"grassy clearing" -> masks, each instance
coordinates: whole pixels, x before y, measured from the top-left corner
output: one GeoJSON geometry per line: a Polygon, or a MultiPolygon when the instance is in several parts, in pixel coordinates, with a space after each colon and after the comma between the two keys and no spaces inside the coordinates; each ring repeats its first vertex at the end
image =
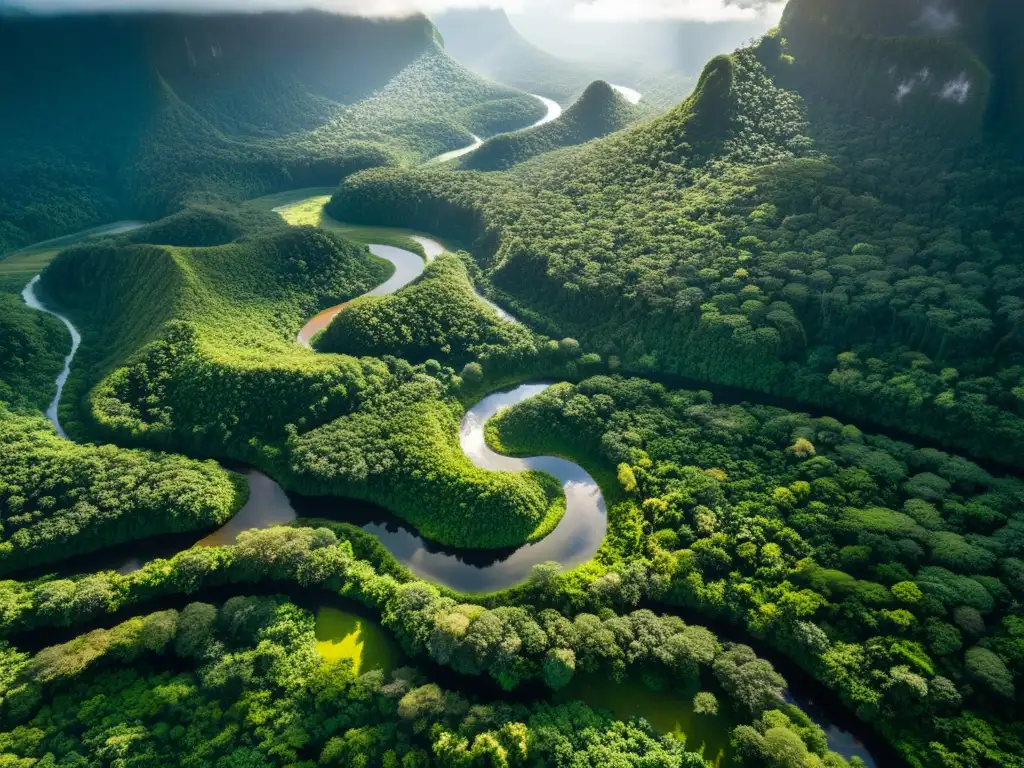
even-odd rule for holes
{"type": "Polygon", "coordinates": [[[13,293],[20,292],[29,281],[43,270],[57,254],[59,250],[50,249],[37,251],[25,251],[8,257],[0,261],[0,291],[13,293]]]}
{"type": "MultiPolygon", "coordinates": [[[[268,196],[252,200],[247,204],[261,210],[271,210],[277,213],[291,226],[312,226],[336,233],[350,240],[364,245],[379,244],[402,248],[426,257],[422,247],[412,236],[425,236],[437,240],[435,236],[414,230],[390,227],[361,226],[339,222],[328,215],[324,209],[331,197],[333,188],[308,188],[268,196]]],[[[441,243],[451,251],[449,244],[441,243]]]]}
{"type": "Polygon", "coordinates": [[[336,662],[346,658],[352,661],[353,671],[356,675],[379,669],[388,675],[395,667],[399,656],[392,640],[379,625],[350,613],[328,607],[318,609],[315,628],[317,651],[327,662],[336,662]]]}

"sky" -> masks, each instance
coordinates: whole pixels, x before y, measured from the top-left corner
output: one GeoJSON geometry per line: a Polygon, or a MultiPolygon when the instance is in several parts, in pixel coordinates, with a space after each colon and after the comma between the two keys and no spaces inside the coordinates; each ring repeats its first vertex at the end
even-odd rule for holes
{"type": "Polygon", "coordinates": [[[102,10],[130,10],[149,9],[172,10],[293,10],[312,7],[369,16],[398,16],[414,12],[435,13],[453,8],[502,7],[511,13],[536,12],[560,4],[572,18],[597,22],[669,19],[710,22],[767,18],[772,22],[777,21],[785,4],[784,0],[569,0],[559,3],[548,0],[244,0],[101,0],[12,0],[11,4],[30,10],[46,12],[102,10]]]}

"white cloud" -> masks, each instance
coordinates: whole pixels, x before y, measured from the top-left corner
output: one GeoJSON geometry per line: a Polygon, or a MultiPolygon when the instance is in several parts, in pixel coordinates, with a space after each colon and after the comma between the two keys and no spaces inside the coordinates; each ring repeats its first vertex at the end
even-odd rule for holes
{"type": "Polygon", "coordinates": [[[314,8],[344,14],[374,17],[406,16],[417,12],[432,13],[458,8],[504,7],[513,12],[521,10],[524,4],[523,0],[432,0],[244,0],[133,0],[14,0],[15,4],[32,11],[47,12],[121,11],[154,10],[256,12],[272,10],[292,11],[314,8]]]}
{"type": "Polygon", "coordinates": [[[940,98],[949,101],[954,101],[961,105],[966,104],[970,97],[972,89],[972,83],[965,71],[957,77],[947,82],[943,87],[940,93],[940,98]]]}
{"type": "Polygon", "coordinates": [[[766,18],[773,22],[779,20],[787,0],[579,0],[574,7],[572,13],[575,18],[583,20],[608,21],[667,19],[708,22],[747,20],[766,18]]]}
{"type": "Polygon", "coordinates": [[[957,29],[960,25],[959,15],[954,9],[946,7],[942,0],[934,0],[926,3],[918,23],[933,31],[945,33],[957,29]]]}
{"type": "MultiPolygon", "coordinates": [[[[295,10],[313,7],[336,12],[366,16],[400,16],[418,12],[430,14],[452,9],[480,8],[503,8],[512,14],[528,10],[540,11],[550,6],[550,0],[247,0],[243,3],[238,0],[13,0],[26,9],[44,12],[81,11],[181,10],[190,11],[242,11],[295,10]]],[[[666,18],[699,21],[718,21],[751,19],[763,16],[777,20],[785,4],[785,0],[577,0],[571,11],[575,18],[599,21],[615,21],[666,18]]]]}

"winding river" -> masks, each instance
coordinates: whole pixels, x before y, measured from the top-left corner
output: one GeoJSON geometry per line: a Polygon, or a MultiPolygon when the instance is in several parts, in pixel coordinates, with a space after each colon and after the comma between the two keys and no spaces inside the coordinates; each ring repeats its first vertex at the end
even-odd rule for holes
{"type": "MultiPolygon", "coordinates": [[[[425,539],[401,519],[374,505],[337,498],[310,499],[286,494],[279,485],[263,473],[246,467],[250,490],[248,502],[221,528],[197,542],[198,546],[231,545],[243,531],[290,523],[298,517],[322,517],[355,523],[378,538],[397,560],[419,577],[465,592],[487,592],[514,586],[526,580],[535,564],[553,561],[569,568],[589,561],[602,543],[607,524],[606,504],[595,480],[579,466],[558,457],[513,458],[494,453],[485,443],[484,426],[500,410],[540,394],[551,384],[524,384],[487,397],[466,412],[460,427],[460,445],[476,467],[505,473],[539,469],[561,480],[567,501],[566,512],[553,532],[538,542],[510,550],[487,551],[447,549],[425,539]]],[[[177,535],[136,543],[122,551],[118,547],[100,555],[78,558],[62,566],[100,568],[129,573],[158,558],[169,557],[189,544],[177,535]]],[[[393,276],[363,296],[385,296],[397,291],[419,278],[427,264],[446,250],[440,242],[429,237],[413,236],[427,258],[394,246],[370,245],[371,252],[396,266],[393,276]]],[[[58,420],[58,405],[82,336],[69,319],[46,307],[35,294],[40,275],[36,275],[25,288],[22,295],[28,307],[55,315],[66,325],[72,337],[72,347],[57,382],[57,392],[46,414],[61,436],[67,437],[58,420]]],[[[319,313],[302,328],[296,340],[305,346],[344,309],[344,303],[319,313]]],[[[504,321],[516,322],[512,316],[478,294],[504,321]]]]}
{"type": "Polygon", "coordinates": [[[635,105],[639,103],[642,98],[642,94],[635,89],[620,85],[609,84],[611,88],[620,94],[629,103],[635,105]]]}
{"type": "MultiPolygon", "coordinates": [[[[424,259],[415,253],[393,246],[374,244],[368,246],[372,254],[391,263],[396,268],[391,277],[379,286],[364,294],[359,298],[383,296],[394,293],[418,278],[424,271],[424,259]]],[[[300,331],[296,340],[301,344],[308,347],[317,333],[326,329],[334,318],[348,305],[348,301],[317,313],[300,331]]],[[[433,254],[424,246],[428,261],[433,260],[437,254],[433,254]]],[[[428,238],[417,238],[421,245],[428,238]]],[[[440,251],[445,250],[438,243],[440,251]]]]}
{"type": "MultiPolygon", "coordinates": [[[[428,160],[426,164],[433,165],[442,164],[466,155],[476,150],[486,141],[475,134],[471,134],[474,142],[465,147],[447,152],[428,160]]],[[[538,100],[546,107],[547,111],[543,117],[527,128],[535,128],[555,120],[562,114],[562,108],[558,103],[548,98],[534,94],[529,95],[538,100]]]]}
{"type": "MultiPolygon", "coordinates": [[[[324,517],[354,523],[378,538],[393,556],[419,577],[464,592],[488,592],[520,584],[527,579],[534,565],[554,561],[567,569],[585,563],[595,555],[607,530],[606,503],[595,480],[578,465],[557,457],[514,458],[498,454],[485,445],[484,428],[488,420],[503,409],[537,396],[552,384],[530,383],[489,395],[467,411],[460,426],[460,446],[477,468],[505,472],[537,470],[549,473],[561,481],[567,500],[566,512],[554,531],[538,542],[507,551],[449,550],[421,538],[411,527],[387,511],[365,503],[335,498],[305,498],[286,494],[277,483],[259,471],[247,469],[251,496],[242,509],[225,525],[196,544],[202,546],[232,545],[243,531],[289,523],[297,517],[324,517]]],[[[184,534],[129,544],[57,566],[65,574],[68,566],[82,566],[78,573],[107,569],[128,573],[159,557],[169,557],[195,542],[195,535],[184,534]]],[[[395,275],[366,295],[382,296],[396,291],[418,278],[427,263],[445,250],[441,244],[430,238],[415,236],[427,259],[393,246],[373,245],[370,251],[395,265],[395,275]]],[[[65,436],[56,412],[81,336],[70,320],[44,306],[36,294],[39,274],[26,285],[22,295],[28,307],[57,316],[68,328],[72,338],[72,349],[57,380],[57,393],[46,414],[61,436],[65,436]]],[[[860,756],[869,767],[877,764],[852,734],[835,726],[828,717],[818,713],[817,721],[825,728],[830,748],[846,756],[860,756]]],[[[296,341],[305,344],[345,307],[341,304],[317,315],[301,331],[296,341]]],[[[515,321],[509,315],[494,307],[506,320],[515,321]]],[[[55,572],[53,567],[40,572],[55,572]]]]}
{"type": "MultiPolygon", "coordinates": [[[[566,511],[555,530],[538,542],[509,550],[487,551],[446,548],[424,539],[409,524],[379,507],[331,497],[316,499],[291,496],[288,510],[270,514],[244,509],[227,525],[240,532],[265,521],[276,525],[289,515],[326,518],[355,523],[378,538],[394,557],[417,576],[463,592],[487,592],[514,586],[526,580],[535,564],[554,561],[568,568],[588,562],[599,549],[607,527],[606,504],[596,482],[579,466],[558,457],[513,458],[497,454],[485,445],[484,428],[488,420],[501,410],[542,393],[550,384],[524,384],[513,389],[491,394],[466,412],[460,427],[460,446],[477,468],[503,472],[544,471],[560,480],[566,496],[566,511]],[[237,518],[244,518],[246,523],[234,525],[237,518]]],[[[388,246],[373,245],[370,252],[393,263],[397,269],[391,279],[365,295],[380,296],[395,292],[419,277],[425,267],[424,259],[411,252],[388,246]]],[[[345,308],[343,303],[317,314],[300,332],[297,340],[305,345],[345,308]]],[[[413,236],[430,262],[446,250],[440,242],[425,236],[413,236]]],[[[478,294],[504,321],[516,322],[512,316],[478,294]]],[[[218,531],[212,538],[218,543],[231,543],[235,537],[218,531]]],[[[250,504],[256,496],[252,474],[250,504]]]]}
{"type": "Polygon", "coordinates": [[[71,348],[65,359],[64,366],[56,380],[56,392],[53,399],[46,412],[46,416],[51,422],[60,436],[66,438],[67,436],[59,421],[58,408],[63,391],[70,374],[71,364],[77,352],[81,342],[81,335],[69,319],[60,314],[45,307],[36,296],[35,289],[42,275],[36,275],[25,287],[21,296],[28,307],[52,315],[62,321],[69,331],[72,341],[71,348]]]}

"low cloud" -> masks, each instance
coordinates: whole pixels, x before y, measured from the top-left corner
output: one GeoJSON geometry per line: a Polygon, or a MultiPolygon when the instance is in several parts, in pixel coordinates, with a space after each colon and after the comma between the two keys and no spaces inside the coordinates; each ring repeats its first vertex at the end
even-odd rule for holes
{"type": "MultiPolygon", "coordinates": [[[[14,0],[14,4],[31,11],[46,12],[128,11],[150,10],[205,11],[243,11],[294,10],[316,8],[341,13],[377,17],[396,17],[418,12],[430,14],[455,9],[488,8],[502,8],[511,13],[550,8],[550,0],[247,0],[243,3],[238,0],[14,0]]],[[[608,21],[647,20],[660,18],[709,22],[752,19],[764,16],[777,19],[785,4],[784,0],[577,0],[571,7],[570,15],[579,20],[608,21]]]]}
{"type": "Polygon", "coordinates": [[[777,21],[781,16],[787,0],[580,0],[573,8],[572,15],[577,19],[599,21],[618,21],[668,19],[705,22],[739,21],[766,18],[777,21]]]}
{"type": "Polygon", "coordinates": [[[934,0],[926,2],[920,18],[917,23],[931,30],[944,33],[953,31],[960,26],[960,19],[958,13],[953,9],[948,7],[940,0],[934,0]]]}

